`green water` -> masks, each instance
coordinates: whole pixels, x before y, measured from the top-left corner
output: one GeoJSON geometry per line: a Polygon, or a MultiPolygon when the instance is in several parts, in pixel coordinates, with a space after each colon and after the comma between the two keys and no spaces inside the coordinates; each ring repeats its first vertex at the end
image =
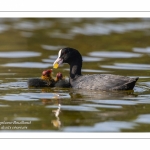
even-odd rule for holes
{"type": "MultiPolygon", "coordinates": [[[[150,33],[150,18],[60,18],[1,18],[0,21],[0,104],[0,127],[1,131],[25,131],[41,131],[52,132],[56,131],[63,132],[150,132],[150,57],[150,45],[149,41],[150,33]],[[72,47],[78,49],[83,57],[83,65],[82,74],[107,73],[116,74],[133,77],[138,76],[139,79],[133,91],[119,92],[113,92],[91,91],[55,88],[28,88],[27,83],[27,79],[34,77],[40,77],[43,70],[50,69],[58,54],[59,49],[65,47],[72,47]]],[[[69,67],[67,63],[57,69],[53,69],[54,77],[57,72],[62,72],[64,76],[69,77],[69,67]]]]}

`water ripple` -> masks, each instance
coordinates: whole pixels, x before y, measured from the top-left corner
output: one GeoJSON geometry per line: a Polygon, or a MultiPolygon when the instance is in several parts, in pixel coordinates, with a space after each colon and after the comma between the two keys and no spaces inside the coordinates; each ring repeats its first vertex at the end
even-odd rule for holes
{"type": "Polygon", "coordinates": [[[114,108],[117,109],[115,108],[119,109],[123,107],[122,106],[116,105],[109,105],[101,104],[103,105],[97,104],[83,104],[81,105],[86,106],[98,108],[114,108]]]}
{"type": "MultiPolygon", "coordinates": [[[[110,71],[100,70],[88,69],[82,69],[82,72],[92,72],[95,73],[93,72],[97,73],[104,72],[108,72],[110,71]]],[[[65,70],[67,70],[66,68],[65,70]]],[[[68,70],[69,70],[69,69],[68,68],[68,70]]]]}
{"type": "Polygon", "coordinates": [[[60,31],[55,30],[57,31],[53,32],[50,32],[49,35],[51,38],[56,38],[67,39],[72,40],[73,39],[75,34],[71,33],[67,32],[69,33],[63,33],[60,31]]]}
{"type": "Polygon", "coordinates": [[[67,47],[65,46],[60,46],[48,45],[41,45],[42,48],[46,50],[58,50],[62,48],[63,47],[67,47]]]}
{"type": "Polygon", "coordinates": [[[100,67],[104,68],[117,69],[132,70],[150,70],[150,65],[148,64],[140,64],[126,63],[114,63],[114,65],[100,65],[100,67]]]}
{"type": "Polygon", "coordinates": [[[18,94],[7,94],[4,96],[0,96],[0,100],[15,101],[36,101],[42,99],[62,99],[66,98],[64,99],[68,98],[66,99],[70,98],[70,95],[67,93],[22,93],[18,94]]]}
{"type": "MultiPolygon", "coordinates": [[[[100,70],[88,69],[82,69],[82,72],[89,72],[93,73],[91,72],[96,73],[104,72],[108,72],[110,71],[100,70]]],[[[69,71],[71,69],[66,68],[68,69],[63,69],[69,71]]]]}
{"type": "Polygon", "coordinates": [[[2,83],[0,84],[0,88],[27,88],[27,83],[25,82],[10,82],[8,83],[2,83]]]}
{"type": "Polygon", "coordinates": [[[103,58],[91,57],[84,56],[82,57],[84,62],[92,62],[105,60],[103,58]]]}
{"type": "Polygon", "coordinates": [[[54,66],[51,64],[42,63],[36,62],[20,62],[18,63],[8,63],[0,66],[10,67],[14,67],[27,68],[46,68],[54,66]]]}
{"type": "Polygon", "coordinates": [[[81,27],[74,27],[69,31],[72,33],[76,34],[93,35],[108,35],[112,33],[122,33],[135,30],[149,29],[150,28],[150,24],[148,20],[147,22],[133,22],[116,24],[110,23],[100,23],[98,22],[94,24],[87,23],[85,24],[81,27]]]}
{"type": "Polygon", "coordinates": [[[150,104],[150,95],[149,94],[147,95],[139,95],[136,97],[125,97],[124,99],[128,100],[132,100],[136,101],[137,104],[150,104]]]}
{"type": "Polygon", "coordinates": [[[150,88],[150,82],[141,82],[138,84],[143,85],[144,85],[148,88],[150,88]]]}
{"type": "Polygon", "coordinates": [[[9,30],[10,26],[5,24],[2,24],[1,22],[0,29],[0,33],[2,33],[8,30],[9,30]]]}
{"type": "Polygon", "coordinates": [[[17,117],[13,119],[16,121],[39,121],[41,119],[34,117],[17,117]]]}
{"type": "Polygon", "coordinates": [[[11,52],[0,52],[0,58],[21,58],[32,57],[36,57],[41,55],[41,53],[36,52],[22,51],[15,51],[11,52]]]}
{"type": "Polygon", "coordinates": [[[150,124],[150,114],[142,114],[144,115],[139,115],[137,119],[135,120],[134,121],[134,122],[139,123],[141,123],[150,124]]]}
{"type": "Polygon", "coordinates": [[[122,129],[130,129],[134,128],[135,125],[136,127],[136,123],[127,122],[123,121],[106,121],[108,122],[103,122],[97,123],[93,126],[89,127],[83,126],[79,126],[67,127],[63,129],[63,131],[74,132],[98,132],[98,131],[101,132],[117,132],[121,130],[122,129]]]}
{"type": "Polygon", "coordinates": [[[99,51],[93,51],[95,52],[90,52],[89,54],[90,56],[94,56],[98,57],[99,55],[99,57],[114,58],[129,58],[136,57],[140,57],[143,55],[141,54],[140,54],[128,52],[113,51],[113,52],[99,51]]]}
{"type": "Polygon", "coordinates": [[[55,60],[53,59],[42,59],[42,61],[48,63],[52,63],[53,64],[55,60]]]}
{"type": "Polygon", "coordinates": [[[144,53],[150,53],[150,47],[145,47],[147,48],[133,48],[134,53],[135,52],[144,53]]]}
{"type": "Polygon", "coordinates": [[[134,101],[129,100],[131,101],[125,100],[88,100],[86,101],[91,101],[91,102],[99,104],[103,104],[116,105],[136,105],[137,103],[138,102],[134,101]]]}
{"type": "Polygon", "coordinates": [[[52,21],[42,20],[38,22],[29,21],[25,21],[19,22],[14,23],[13,28],[15,29],[24,30],[31,31],[43,28],[46,29],[44,28],[49,28],[52,24],[52,22],[50,22],[52,21]]]}
{"type": "Polygon", "coordinates": [[[9,107],[11,106],[7,105],[0,104],[0,107],[9,107]]]}
{"type": "MultiPolygon", "coordinates": [[[[76,111],[89,111],[87,112],[92,111],[100,111],[95,108],[90,106],[82,106],[76,105],[78,106],[66,105],[62,105],[61,108],[61,110],[76,111]]],[[[59,106],[48,105],[50,106],[46,106],[46,108],[56,108],[59,106]]]]}

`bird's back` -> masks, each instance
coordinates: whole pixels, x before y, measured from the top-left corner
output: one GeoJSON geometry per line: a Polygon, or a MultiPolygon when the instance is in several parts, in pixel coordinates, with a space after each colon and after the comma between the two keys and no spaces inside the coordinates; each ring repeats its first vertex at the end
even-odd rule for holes
{"type": "Polygon", "coordinates": [[[108,74],[95,74],[91,75],[87,75],[79,76],[72,80],[71,83],[71,84],[73,88],[82,89],[86,89],[99,90],[103,90],[107,91],[112,90],[132,90],[134,88],[135,84],[138,79],[138,77],[136,78],[131,78],[123,76],[108,74]]]}

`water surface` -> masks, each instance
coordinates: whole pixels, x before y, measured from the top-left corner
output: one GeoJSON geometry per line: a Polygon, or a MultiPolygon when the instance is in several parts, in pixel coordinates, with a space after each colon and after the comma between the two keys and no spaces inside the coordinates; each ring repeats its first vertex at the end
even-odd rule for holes
{"type": "MultiPolygon", "coordinates": [[[[150,45],[149,41],[150,31],[150,26],[149,19],[135,18],[74,18],[9,18],[5,19],[1,17],[0,22],[0,88],[0,128],[2,132],[17,131],[31,132],[34,131],[59,132],[150,132],[150,63],[149,59],[150,53],[150,45]],[[81,53],[83,57],[83,63],[82,74],[110,73],[133,77],[140,77],[133,91],[108,92],[100,91],[76,90],[69,88],[29,88],[26,81],[30,78],[41,77],[42,70],[52,69],[52,65],[56,58],[59,50],[64,47],[72,47],[78,49],[81,53]]],[[[64,76],[68,78],[69,72],[69,68],[68,64],[63,64],[57,70],[53,69],[53,77],[58,72],[62,72],[64,76]]]]}

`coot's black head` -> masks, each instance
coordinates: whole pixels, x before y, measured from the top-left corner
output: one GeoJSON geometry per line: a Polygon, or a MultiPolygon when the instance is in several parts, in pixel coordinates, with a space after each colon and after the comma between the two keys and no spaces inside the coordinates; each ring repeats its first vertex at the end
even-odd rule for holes
{"type": "Polygon", "coordinates": [[[54,63],[53,66],[54,68],[58,68],[59,65],[63,63],[65,63],[72,64],[72,63],[77,61],[81,61],[82,64],[82,57],[80,53],[76,49],[67,47],[68,48],[64,48],[60,50],[59,49],[58,57],[54,63]]]}

